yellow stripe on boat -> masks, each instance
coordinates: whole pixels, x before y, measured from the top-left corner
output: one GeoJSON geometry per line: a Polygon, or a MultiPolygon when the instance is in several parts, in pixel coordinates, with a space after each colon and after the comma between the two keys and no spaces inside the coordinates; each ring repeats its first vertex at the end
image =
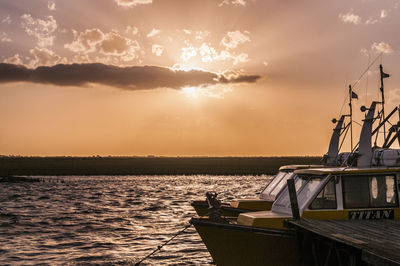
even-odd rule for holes
{"type": "Polygon", "coordinates": [[[264,211],[260,212],[253,212],[243,213],[238,216],[237,223],[240,225],[265,228],[278,229],[288,229],[283,225],[283,221],[287,219],[291,219],[293,217],[292,216],[285,214],[280,214],[269,211],[264,211]]]}
{"type": "Polygon", "coordinates": [[[302,218],[312,219],[321,220],[348,220],[349,216],[349,211],[347,210],[315,210],[311,211],[304,211],[302,215],[302,218]]]}
{"type": "Polygon", "coordinates": [[[253,199],[235,199],[230,202],[230,206],[234,208],[245,209],[257,211],[264,211],[271,210],[272,204],[273,202],[256,198],[251,198],[253,199]]]}

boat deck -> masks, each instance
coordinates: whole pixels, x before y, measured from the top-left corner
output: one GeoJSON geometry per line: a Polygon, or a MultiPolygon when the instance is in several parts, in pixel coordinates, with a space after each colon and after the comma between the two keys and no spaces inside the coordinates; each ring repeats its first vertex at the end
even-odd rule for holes
{"type": "Polygon", "coordinates": [[[288,221],[288,225],[295,228],[298,235],[298,243],[303,251],[309,250],[309,257],[304,259],[314,265],[327,265],[326,262],[331,261],[333,256],[337,256],[336,260],[342,263],[339,253],[345,251],[348,256],[348,265],[356,265],[368,263],[374,265],[400,265],[400,221],[381,219],[383,220],[353,220],[349,221],[337,220],[314,220],[302,219],[288,221]],[[328,250],[322,258],[318,249],[323,250],[328,250]]]}

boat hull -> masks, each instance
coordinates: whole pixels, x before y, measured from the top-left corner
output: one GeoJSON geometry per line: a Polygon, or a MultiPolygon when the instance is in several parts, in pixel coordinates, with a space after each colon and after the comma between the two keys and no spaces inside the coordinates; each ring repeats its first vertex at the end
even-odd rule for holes
{"type": "Polygon", "coordinates": [[[226,224],[214,222],[207,219],[198,218],[194,218],[189,222],[194,225],[196,229],[206,246],[214,261],[218,265],[283,265],[299,265],[298,251],[293,231],[285,230],[279,230],[260,228],[231,224],[226,224]]]}

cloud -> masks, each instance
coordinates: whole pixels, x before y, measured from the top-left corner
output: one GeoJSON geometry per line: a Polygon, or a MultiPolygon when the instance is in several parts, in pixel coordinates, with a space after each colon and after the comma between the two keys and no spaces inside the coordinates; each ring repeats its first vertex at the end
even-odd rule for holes
{"type": "Polygon", "coordinates": [[[2,18],[1,23],[7,24],[11,24],[12,22],[11,17],[10,19],[10,15],[8,15],[3,19],[2,18]]]}
{"type": "Polygon", "coordinates": [[[46,19],[35,19],[29,14],[25,14],[21,16],[22,21],[21,25],[25,31],[29,36],[33,36],[37,39],[39,47],[45,47],[52,46],[55,38],[54,33],[57,28],[57,24],[55,19],[51,16],[47,16],[46,19]]]}
{"type": "Polygon", "coordinates": [[[375,42],[371,45],[371,50],[377,53],[381,53],[388,54],[393,52],[393,50],[391,46],[388,43],[382,42],[379,43],[375,42]]]}
{"type": "Polygon", "coordinates": [[[151,30],[152,31],[148,33],[147,36],[149,38],[153,37],[157,35],[161,32],[161,30],[154,28],[151,30]]]}
{"type": "Polygon", "coordinates": [[[161,56],[164,50],[163,46],[158,44],[153,44],[152,47],[152,53],[155,54],[157,55],[155,56],[161,56]]]}
{"type": "Polygon", "coordinates": [[[224,5],[228,5],[241,6],[246,6],[246,1],[244,0],[223,0],[219,5],[220,7],[224,5]]]}
{"type": "Polygon", "coordinates": [[[125,33],[129,34],[136,35],[139,31],[137,27],[133,27],[129,25],[128,25],[125,30],[125,33]]]}
{"type": "Polygon", "coordinates": [[[216,84],[241,83],[254,83],[261,77],[256,75],[232,74],[228,75],[218,74],[210,72],[197,70],[186,71],[174,70],[165,67],[151,66],[143,66],[121,67],[106,65],[98,63],[94,64],[77,64],[67,65],[61,64],[49,67],[47,66],[41,66],[34,69],[30,69],[20,65],[0,63],[0,83],[19,82],[28,82],[57,85],[58,86],[86,86],[92,84],[100,84],[130,90],[141,90],[161,88],[169,88],[178,89],[190,86],[204,86],[216,84]]]}
{"type": "Polygon", "coordinates": [[[381,9],[380,18],[386,18],[388,14],[387,10],[383,9],[382,11],[381,9]]]}
{"type": "Polygon", "coordinates": [[[23,63],[23,62],[19,54],[15,54],[14,56],[8,58],[3,61],[5,63],[17,65],[22,65],[23,63]]]}
{"type": "Polygon", "coordinates": [[[250,38],[247,34],[249,33],[246,31],[243,33],[237,30],[238,31],[229,32],[225,35],[221,41],[221,44],[227,48],[228,49],[234,49],[239,45],[248,42],[250,42],[250,38]]]}
{"type": "Polygon", "coordinates": [[[137,41],[127,38],[121,35],[117,31],[112,31],[108,33],[104,33],[100,30],[95,28],[93,29],[88,29],[80,33],[73,31],[74,35],[74,39],[71,43],[63,45],[65,48],[70,50],[76,53],[87,54],[97,52],[106,56],[114,57],[113,59],[121,60],[125,62],[130,61],[137,58],[140,47],[137,41]]]}
{"type": "Polygon", "coordinates": [[[253,83],[257,81],[260,77],[259,75],[246,75],[239,71],[234,71],[230,70],[232,71],[226,71],[223,73],[222,74],[219,79],[220,83],[253,83]]]}
{"type": "Polygon", "coordinates": [[[152,2],[152,0],[114,0],[117,4],[118,6],[127,7],[133,7],[138,5],[151,4],[152,2]]]}
{"type": "Polygon", "coordinates": [[[52,51],[46,48],[42,48],[34,47],[36,48],[30,50],[30,54],[33,56],[33,60],[29,63],[29,66],[34,67],[41,65],[39,66],[52,66],[56,64],[62,63],[66,63],[67,59],[60,56],[56,54],[52,51]]]}
{"type": "Polygon", "coordinates": [[[8,35],[4,32],[0,32],[0,42],[12,42],[12,39],[8,37],[8,35]]]}
{"type": "Polygon", "coordinates": [[[365,24],[370,25],[376,24],[378,21],[378,19],[369,18],[365,23],[365,24]]]}
{"type": "Polygon", "coordinates": [[[65,48],[77,53],[81,52],[83,53],[87,53],[94,52],[96,49],[96,45],[100,43],[104,38],[104,33],[100,30],[95,28],[93,29],[88,29],[83,32],[79,33],[77,31],[73,30],[74,38],[73,42],[69,44],[65,44],[64,46],[65,48]]]}
{"type": "Polygon", "coordinates": [[[120,35],[117,32],[113,31],[112,32],[105,34],[103,40],[99,44],[100,52],[106,55],[116,56],[125,61],[130,61],[136,58],[136,53],[140,48],[138,43],[120,35]]]}
{"type": "Polygon", "coordinates": [[[54,1],[50,0],[49,2],[48,0],[48,5],[47,5],[49,10],[53,11],[56,10],[56,5],[54,1]]]}
{"type": "Polygon", "coordinates": [[[211,33],[208,31],[195,31],[187,29],[183,29],[182,31],[187,35],[193,35],[196,40],[203,40],[211,33]]]}
{"type": "Polygon", "coordinates": [[[339,18],[345,23],[351,23],[355,25],[356,25],[360,24],[362,20],[360,16],[356,14],[349,12],[345,14],[339,14],[339,18]]]}
{"type": "Polygon", "coordinates": [[[185,47],[181,48],[181,56],[180,56],[184,61],[188,61],[189,60],[193,57],[197,56],[197,49],[195,47],[191,46],[187,47],[185,47]]]}
{"type": "Polygon", "coordinates": [[[217,58],[218,56],[216,51],[215,48],[211,47],[210,44],[204,43],[203,42],[201,46],[199,49],[199,53],[201,56],[202,63],[203,62],[211,62],[217,58]]]}
{"type": "Polygon", "coordinates": [[[188,46],[181,48],[181,59],[186,62],[196,57],[200,57],[201,61],[205,63],[210,63],[214,61],[221,61],[232,60],[234,65],[245,62],[249,61],[248,54],[244,53],[236,54],[228,50],[224,50],[218,51],[208,43],[202,43],[200,47],[195,47],[188,43],[188,46]]]}

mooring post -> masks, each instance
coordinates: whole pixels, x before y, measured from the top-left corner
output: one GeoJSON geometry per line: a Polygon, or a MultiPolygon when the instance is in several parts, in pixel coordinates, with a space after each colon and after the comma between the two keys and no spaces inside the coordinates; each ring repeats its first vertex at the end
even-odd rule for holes
{"type": "Polygon", "coordinates": [[[295,186],[294,179],[290,178],[287,181],[289,194],[290,198],[292,214],[293,218],[297,220],[298,219],[300,219],[300,216],[298,204],[296,191],[295,186]]]}

